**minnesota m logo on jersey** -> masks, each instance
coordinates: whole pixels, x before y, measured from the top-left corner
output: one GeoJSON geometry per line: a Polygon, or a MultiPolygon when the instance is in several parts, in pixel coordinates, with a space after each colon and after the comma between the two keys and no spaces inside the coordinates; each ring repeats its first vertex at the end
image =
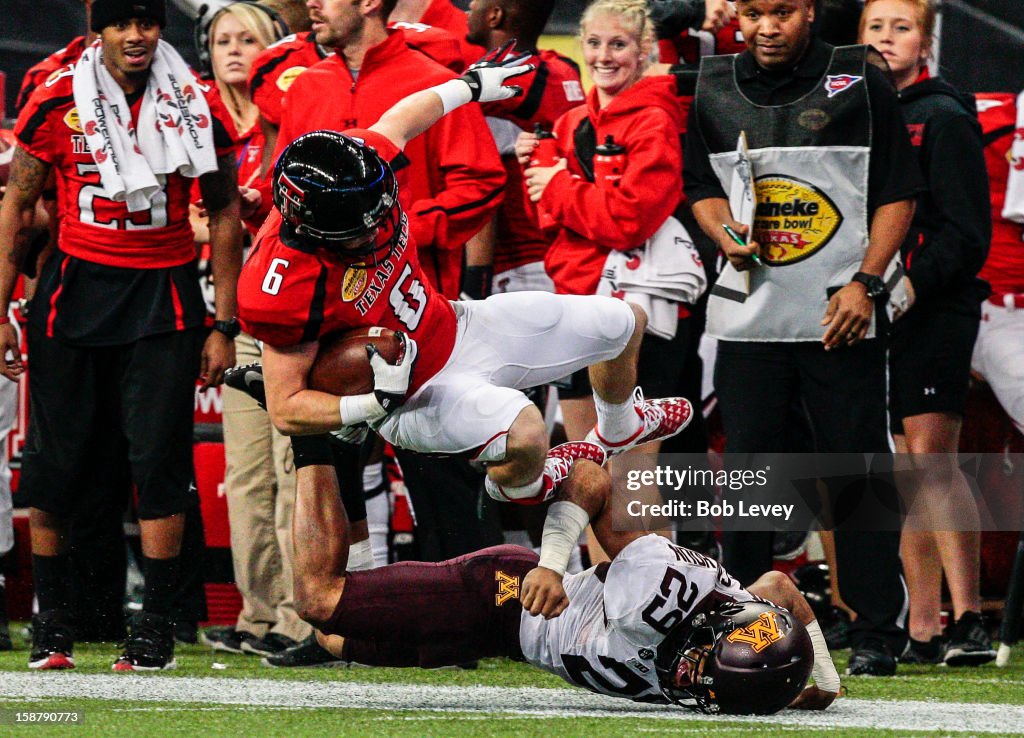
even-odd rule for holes
{"type": "Polygon", "coordinates": [[[759,653],[783,637],[774,613],[767,612],[761,614],[755,621],[744,627],[735,629],[725,637],[728,641],[734,643],[748,643],[755,653],[759,653]]]}
{"type": "Polygon", "coordinates": [[[520,578],[517,576],[509,575],[499,569],[495,573],[495,578],[498,588],[495,598],[496,606],[501,606],[506,602],[512,599],[519,599],[520,578]]]}

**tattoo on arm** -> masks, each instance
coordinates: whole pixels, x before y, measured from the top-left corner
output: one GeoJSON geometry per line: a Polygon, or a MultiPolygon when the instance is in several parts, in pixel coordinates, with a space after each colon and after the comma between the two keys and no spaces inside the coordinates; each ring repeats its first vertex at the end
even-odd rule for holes
{"type": "Polygon", "coordinates": [[[200,177],[200,188],[205,209],[211,214],[221,211],[238,198],[237,165],[232,154],[218,156],[218,170],[200,177]]]}
{"type": "Polygon", "coordinates": [[[46,182],[52,166],[18,147],[14,151],[7,183],[9,196],[15,188],[20,196],[21,202],[34,206],[36,200],[39,196],[46,182]]]}

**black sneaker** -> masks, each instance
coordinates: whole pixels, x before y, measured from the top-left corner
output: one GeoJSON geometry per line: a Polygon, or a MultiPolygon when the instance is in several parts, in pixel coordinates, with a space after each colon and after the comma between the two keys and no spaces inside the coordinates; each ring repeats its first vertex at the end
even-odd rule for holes
{"type": "Polygon", "coordinates": [[[889,646],[884,641],[877,639],[865,639],[862,643],[855,647],[851,654],[846,671],[846,675],[890,676],[896,673],[896,661],[889,646]]]}
{"type": "Polygon", "coordinates": [[[198,626],[196,621],[184,620],[175,623],[174,632],[174,636],[175,642],[185,645],[196,645],[198,642],[198,626]]]}
{"type": "Polygon", "coordinates": [[[910,638],[906,649],[899,659],[900,664],[917,664],[926,665],[942,663],[946,644],[942,636],[934,636],[928,641],[920,641],[910,638]]]}
{"type": "Polygon", "coordinates": [[[294,646],[278,653],[262,659],[262,663],[267,666],[283,668],[308,667],[344,667],[349,666],[349,662],[341,660],[318,644],[315,634],[311,635],[294,646]]]}
{"type": "Polygon", "coordinates": [[[112,669],[119,672],[151,671],[175,669],[177,665],[174,656],[174,623],[170,618],[142,611],[136,617],[122,654],[114,663],[112,669]]]}
{"type": "Polygon", "coordinates": [[[283,635],[275,633],[268,633],[265,637],[261,639],[253,637],[249,638],[243,638],[241,648],[243,652],[263,656],[270,656],[281,652],[289,648],[296,646],[298,642],[293,639],[283,635]]]}
{"type": "Polygon", "coordinates": [[[30,669],[45,670],[58,670],[74,668],[73,652],[74,634],[68,613],[56,609],[32,616],[32,649],[28,665],[30,669]]]}
{"type": "Polygon", "coordinates": [[[851,623],[851,619],[848,613],[841,608],[830,605],[820,608],[817,619],[829,650],[840,650],[850,647],[849,631],[851,623]]]}
{"type": "MultiPolygon", "coordinates": [[[[8,651],[13,650],[13,645],[10,634],[7,612],[5,587],[4,584],[4,577],[0,573],[0,651],[8,651]]],[[[0,562],[4,558],[0,555],[0,562]]]]}
{"type": "Polygon", "coordinates": [[[239,631],[234,627],[214,627],[205,629],[199,636],[199,640],[205,645],[215,650],[238,654],[243,654],[242,643],[244,639],[256,639],[253,635],[243,631],[239,631]]]}
{"type": "Polygon", "coordinates": [[[266,409],[266,398],[263,373],[261,364],[254,363],[229,369],[224,373],[224,381],[225,385],[248,395],[256,401],[262,408],[266,409]]]}
{"type": "Polygon", "coordinates": [[[977,666],[995,660],[996,652],[992,647],[989,635],[985,627],[980,613],[974,612],[965,612],[953,627],[943,661],[948,666],[977,666]]]}

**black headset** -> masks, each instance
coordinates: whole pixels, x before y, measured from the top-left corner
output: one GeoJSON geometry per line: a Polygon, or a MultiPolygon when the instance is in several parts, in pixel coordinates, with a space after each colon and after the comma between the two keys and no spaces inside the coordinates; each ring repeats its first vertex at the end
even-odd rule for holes
{"type": "Polygon", "coordinates": [[[239,0],[213,9],[207,4],[200,5],[193,29],[193,39],[199,63],[199,73],[205,78],[212,76],[212,66],[209,45],[209,37],[210,27],[213,19],[221,9],[236,4],[243,4],[257,8],[267,16],[277,31],[279,39],[288,36],[291,32],[288,26],[278,12],[273,9],[254,0],[239,0]]]}

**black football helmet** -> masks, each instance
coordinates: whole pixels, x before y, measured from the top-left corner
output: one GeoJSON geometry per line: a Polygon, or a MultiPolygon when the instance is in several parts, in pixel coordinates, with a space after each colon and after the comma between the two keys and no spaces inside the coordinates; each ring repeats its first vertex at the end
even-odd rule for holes
{"type": "Polygon", "coordinates": [[[404,216],[398,203],[398,184],[391,167],[369,146],[357,139],[329,130],[318,130],[301,136],[287,146],[276,163],[273,175],[273,201],[283,218],[285,235],[296,235],[300,241],[354,260],[370,259],[375,263],[391,254],[399,238],[404,237],[404,216]]]}
{"type": "Polygon", "coordinates": [[[659,647],[655,665],[662,692],[671,702],[707,713],[752,714],[772,714],[788,706],[805,687],[813,665],[813,647],[806,629],[789,611],[760,601],[730,602],[718,604],[710,612],[697,614],[671,631],[659,647]]]}

